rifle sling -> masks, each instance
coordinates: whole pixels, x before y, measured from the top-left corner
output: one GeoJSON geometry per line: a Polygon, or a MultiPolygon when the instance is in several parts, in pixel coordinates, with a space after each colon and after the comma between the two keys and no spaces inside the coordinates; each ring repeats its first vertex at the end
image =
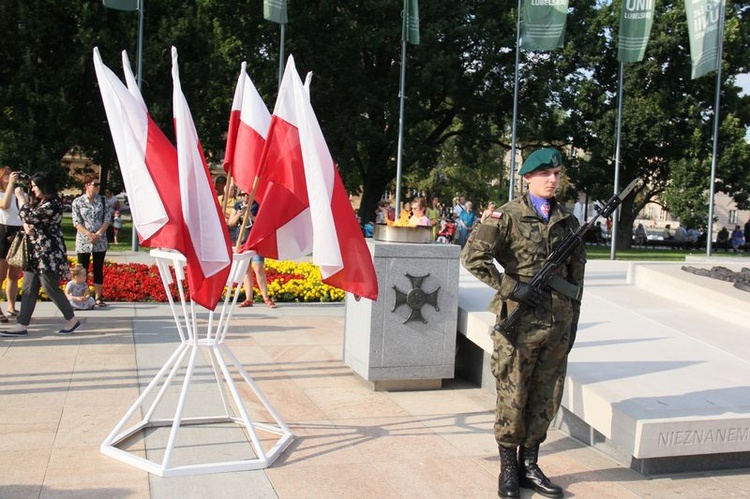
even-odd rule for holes
{"type": "Polygon", "coordinates": [[[580,301],[582,296],[582,286],[573,284],[561,277],[556,275],[554,275],[548,279],[546,284],[552,289],[573,300],[580,301]]]}

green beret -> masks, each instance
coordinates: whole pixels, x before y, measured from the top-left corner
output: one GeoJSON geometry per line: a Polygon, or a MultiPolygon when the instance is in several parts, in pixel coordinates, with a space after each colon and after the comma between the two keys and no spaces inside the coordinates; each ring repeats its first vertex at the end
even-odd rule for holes
{"type": "Polygon", "coordinates": [[[562,157],[559,151],[553,148],[543,148],[535,151],[525,160],[519,172],[519,175],[524,175],[532,172],[536,170],[542,170],[560,167],[564,166],[563,165],[562,157]]]}

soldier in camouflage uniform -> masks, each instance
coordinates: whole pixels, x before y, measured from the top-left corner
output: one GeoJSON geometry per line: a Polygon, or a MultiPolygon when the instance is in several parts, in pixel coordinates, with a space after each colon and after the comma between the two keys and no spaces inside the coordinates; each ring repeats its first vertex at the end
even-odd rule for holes
{"type": "Polygon", "coordinates": [[[488,307],[497,315],[498,324],[522,302],[525,306],[521,318],[510,331],[493,331],[494,350],[491,364],[497,387],[495,436],[499,446],[501,462],[499,497],[520,497],[519,487],[529,488],[547,497],[563,497],[562,488],[551,483],[537,465],[539,446],[546,438],[548,428],[560,406],[567,364],[567,356],[574,343],[580,309],[580,298],[586,257],[584,247],[570,258],[559,274],[548,282],[549,289],[536,290],[526,283],[540,270],[546,257],[565,236],[578,228],[578,221],[570,211],[554,199],[562,167],[562,157],[556,149],[545,148],[536,151],[525,161],[519,173],[530,187],[528,193],[511,201],[495,211],[473,231],[461,254],[462,264],[477,278],[498,291],[488,307]],[[496,269],[494,259],[502,265],[504,274],[496,269]]]}

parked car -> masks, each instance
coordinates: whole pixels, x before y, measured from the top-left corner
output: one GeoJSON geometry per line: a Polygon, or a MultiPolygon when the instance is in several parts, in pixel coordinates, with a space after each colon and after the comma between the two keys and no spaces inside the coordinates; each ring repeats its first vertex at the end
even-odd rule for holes
{"type": "Polygon", "coordinates": [[[652,241],[663,241],[663,229],[648,229],[646,230],[647,234],[647,240],[652,241]]]}

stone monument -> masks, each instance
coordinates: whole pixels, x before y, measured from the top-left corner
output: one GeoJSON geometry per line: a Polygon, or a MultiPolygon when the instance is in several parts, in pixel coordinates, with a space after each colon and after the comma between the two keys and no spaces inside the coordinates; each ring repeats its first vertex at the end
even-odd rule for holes
{"type": "Polygon", "coordinates": [[[379,291],[378,301],[360,300],[347,292],[344,334],[344,362],[377,390],[433,389],[442,387],[442,379],[454,377],[458,301],[459,245],[432,243],[432,227],[403,227],[375,225],[374,240],[368,240],[378,281],[379,291]]]}

